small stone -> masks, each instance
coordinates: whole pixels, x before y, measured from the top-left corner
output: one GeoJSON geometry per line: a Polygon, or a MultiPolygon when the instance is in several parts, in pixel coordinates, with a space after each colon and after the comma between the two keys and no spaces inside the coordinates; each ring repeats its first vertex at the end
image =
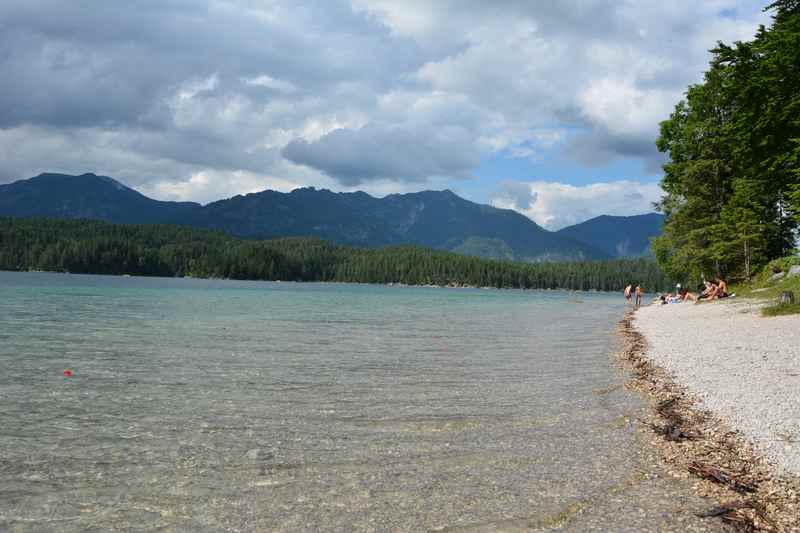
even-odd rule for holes
{"type": "Polygon", "coordinates": [[[247,451],[244,455],[247,459],[255,463],[265,462],[273,459],[274,455],[272,452],[259,448],[255,448],[247,451]]]}

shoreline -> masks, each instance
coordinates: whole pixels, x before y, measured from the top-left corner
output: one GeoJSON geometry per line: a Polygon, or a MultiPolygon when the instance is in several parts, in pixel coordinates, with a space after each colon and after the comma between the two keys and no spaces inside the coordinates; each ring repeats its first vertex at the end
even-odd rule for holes
{"type": "MultiPolygon", "coordinates": [[[[91,273],[42,270],[6,270],[0,269],[0,272],[31,274],[52,274],[78,276],[98,276],[118,278],[157,279],[174,280],[196,280],[264,283],[297,284],[307,285],[311,284],[328,285],[352,285],[375,286],[394,288],[420,288],[453,289],[488,290],[505,291],[538,292],[561,292],[599,294],[618,294],[622,289],[606,291],[597,289],[545,288],[500,287],[459,284],[446,284],[442,285],[430,284],[409,284],[401,282],[378,282],[336,281],[331,280],[321,281],[281,280],[246,279],[185,276],[152,276],[136,274],[113,274],[91,273]]],[[[647,297],[652,293],[642,293],[647,297]]]]}
{"type": "MultiPolygon", "coordinates": [[[[800,532],[800,477],[779,467],[765,456],[764,450],[747,438],[741,428],[731,423],[725,413],[712,412],[707,405],[708,391],[689,387],[676,377],[674,370],[665,368],[654,355],[652,334],[637,324],[637,311],[628,311],[618,326],[623,346],[618,356],[623,365],[632,375],[627,387],[642,394],[649,405],[647,417],[640,420],[639,430],[645,434],[666,469],[672,476],[693,479],[696,494],[716,500],[720,504],[703,516],[711,520],[719,520],[739,531],[800,532]]],[[[691,358],[696,354],[684,352],[683,357],[691,358]]],[[[699,328],[703,324],[688,324],[699,328]]]]}

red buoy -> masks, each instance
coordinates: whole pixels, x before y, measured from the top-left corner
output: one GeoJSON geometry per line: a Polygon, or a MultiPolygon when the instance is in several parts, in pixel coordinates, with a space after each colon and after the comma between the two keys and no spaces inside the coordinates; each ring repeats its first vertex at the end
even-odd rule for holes
{"type": "Polygon", "coordinates": [[[63,375],[66,377],[72,377],[73,375],[73,374],[72,370],[68,369],[66,369],[65,371],[64,369],[63,375]]]}

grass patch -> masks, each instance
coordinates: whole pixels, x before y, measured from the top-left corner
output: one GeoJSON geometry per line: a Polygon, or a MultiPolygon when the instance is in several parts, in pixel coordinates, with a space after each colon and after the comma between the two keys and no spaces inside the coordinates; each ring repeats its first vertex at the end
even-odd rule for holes
{"type": "Polygon", "coordinates": [[[773,282],[758,280],[748,283],[735,284],[730,287],[730,292],[736,293],[738,297],[752,298],[764,300],[775,299],[784,291],[793,291],[797,297],[800,297],[800,276],[795,276],[791,278],[784,277],[780,280],[773,282]]]}
{"type": "Polygon", "coordinates": [[[792,257],[773,261],[748,283],[739,283],[731,286],[731,292],[735,292],[739,297],[748,298],[771,304],[761,309],[762,316],[767,317],[796,314],[800,314],[800,301],[793,304],[780,304],[776,302],[784,291],[794,292],[796,300],[800,300],[800,277],[796,275],[792,277],[786,275],[780,279],[773,281],[769,279],[773,276],[773,266],[780,266],[785,274],[791,265],[797,264],[798,258],[792,257]]]}
{"type": "Polygon", "coordinates": [[[795,303],[791,304],[779,304],[762,308],[762,316],[778,316],[785,315],[796,314],[800,313],[800,303],[795,303]]]}
{"type": "Polygon", "coordinates": [[[792,256],[781,258],[772,261],[768,264],[750,280],[731,284],[729,288],[729,293],[734,293],[740,298],[751,299],[768,306],[762,308],[762,316],[774,316],[800,314],[800,275],[789,276],[788,272],[794,265],[800,265],[800,254],[792,256]],[[780,295],[786,291],[794,292],[796,303],[782,305],[778,303],[780,295]],[[785,274],[779,279],[773,280],[776,269],[785,274]]]}

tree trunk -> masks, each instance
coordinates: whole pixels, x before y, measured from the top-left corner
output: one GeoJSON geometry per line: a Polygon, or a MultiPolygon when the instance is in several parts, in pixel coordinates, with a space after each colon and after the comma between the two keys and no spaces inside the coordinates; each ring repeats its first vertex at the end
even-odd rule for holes
{"type": "Polygon", "coordinates": [[[746,278],[749,282],[750,278],[750,259],[749,242],[746,238],[744,241],[744,250],[745,270],[746,278]]]}

